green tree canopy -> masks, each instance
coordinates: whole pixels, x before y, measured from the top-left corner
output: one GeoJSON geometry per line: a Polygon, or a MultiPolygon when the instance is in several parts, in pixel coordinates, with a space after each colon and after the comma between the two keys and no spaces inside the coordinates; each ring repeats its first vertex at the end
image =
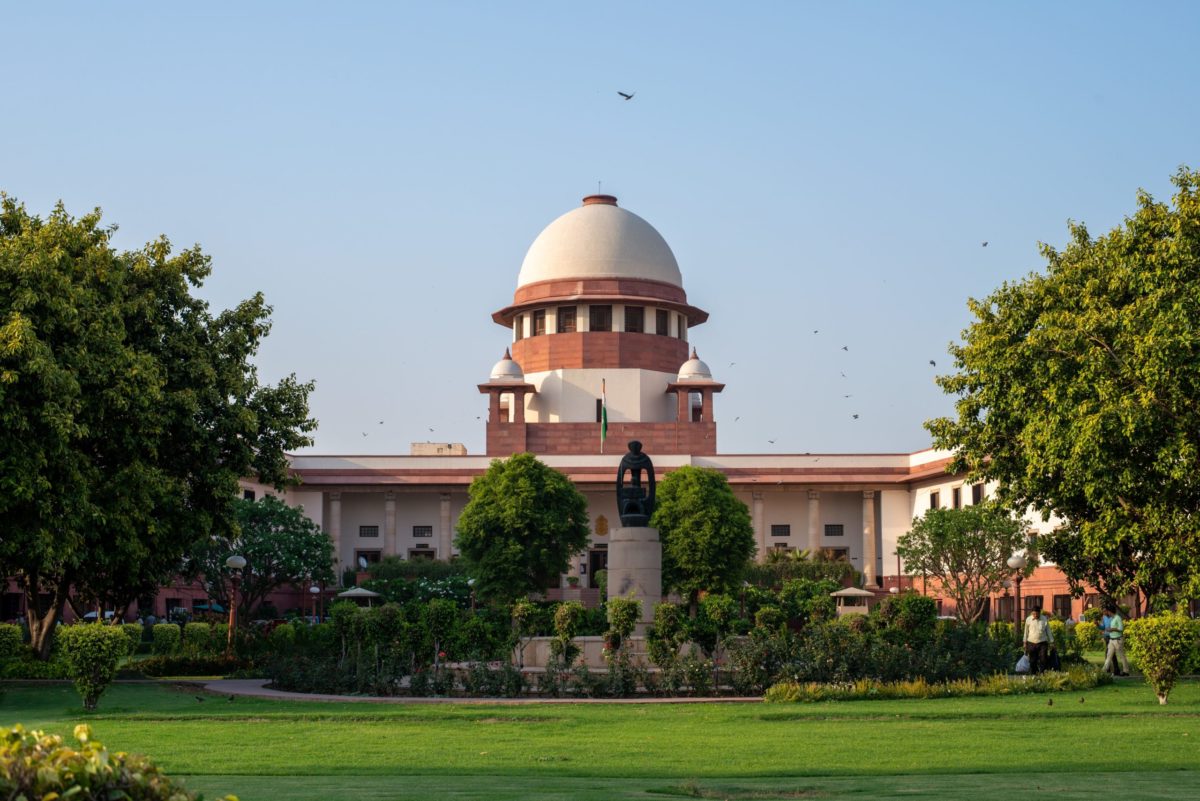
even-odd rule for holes
{"type": "Polygon", "coordinates": [[[522,453],[505,460],[494,460],[487,471],[472,482],[469,491],[469,500],[458,522],[456,543],[469,571],[477,579],[476,592],[480,597],[510,600],[544,590],[555,583],[559,575],[568,570],[571,558],[585,548],[588,540],[587,501],[566,476],[542,463],[532,454],[522,453]]]}
{"type": "Polygon", "coordinates": [[[928,422],[937,447],[956,449],[954,468],[999,481],[999,499],[1013,511],[1029,508],[1061,518],[1064,526],[1043,540],[1042,552],[1060,566],[1076,586],[1086,581],[1114,598],[1136,588],[1149,597],[1197,585],[1200,545],[1195,525],[1200,508],[1200,175],[1183,167],[1172,179],[1178,190],[1169,206],[1141,192],[1135,214],[1103,237],[1093,238],[1082,224],[1070,224],[1071,241],[1062,251],[1043,245],[1047,270],[1003,286],[987,298],[969,303],[975,319],[963,335],[964,344],[951,347],[958,373],[938,379],[944,391],[957,396],[955,417],[928,422]]]}
{"type": "MultiPolygon", "coordinates": [[[[956,509],[940,508],[928,510],[923,517],[915,519],[911,530],[899,538],[896,551],[904,559],[909,573],[927,575],[939,579],[946,595],[955,601],[957,618],[968,624],[979,620],[986,606],[989,595],[1001,589],[1003,581],[1013,577],[1013,571],[1006,563],[1013,553],[1026,547],[1024,525],[1006,510],[991,502],[956,509]]],[[[1034,560],[1030,560],[1025,569],[1031,573],[1034,560]]]]}
{"type": "Polygon", "coordinates": [[[664,589],[674,589],[689,597],[694,605],[700,591],[731,592],[756,549],[750,514],[744,503],[737,499],[723,474],[714,469],[684,466],[671,472],[658,484],[655,511],[650,525],[658,529],[663,548],[662,573],[664,589]]]}
{"type": "Polygon", "coordinates": [[[241,573],[238,615],[247,620],[252,610],[272,592],[286,585],[303,585],[306,590],[310,581],[333,583],[333,549],[330,537],[299,508],[290,506],[273,496],[267,495],[257,501],[233,499],[238,528],[233,536],[213,536],[197,543],[187,560],[187,574],[201,578],[210,597],[228,609],[231,571],[225,564],[226,559],[235,553],[244,557],[248,563],[241,573]]]}
{"type": "Polygon", "coordinates": [[[229,536],[237,528],[229,500],[248,474],[277,486],[288,480],[285,450],[305,446],[316,422],[308,418],[307,397],[312,386],[289,377],[274,386],[260,384],[251,360],[269,329],[269,309],[260,294],[215,317],[191,292],[210,273],[210,260],[197,247],[173,254],[169,241],[161,238],[134,252],[117,252],[97,210],[76,220],[59,204],[46,220],[28,214],[22,205],[0,193],[0,520],[0,575],[17,577],[26,596],[33,647],[47,655],[53,628],[70,594],[121,610],[139,596],[154,591],[173,575],[194,542],[212,536],[229,536]]]}

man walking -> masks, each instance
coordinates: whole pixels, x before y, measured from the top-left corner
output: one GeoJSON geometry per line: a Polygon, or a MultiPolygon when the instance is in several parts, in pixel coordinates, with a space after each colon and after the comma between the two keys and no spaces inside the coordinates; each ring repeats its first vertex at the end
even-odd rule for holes
{"type": "Polygon", "coordinates": [[[1048,650],[1053,638],[1048,619],[1043,616],[1039,607],[1031,607],[1028,616],[1025,621],[1024,634],[1024,647],[1030,663],[1030,674],[1035,675],[1046,669],[1048,658],[1048,650]]]}
{"type": "Polygon", "coordinates": [[[1114,675],[1129,676],[1129,666],[1124,652],[1123,641],[1123,620],[1115,605],[1111,603],[1105,607],[1107,623],[1104,632],[1106,643],[1106,657],[1103,667],[1103,671],[1111,671],[1114,675]],[[1117,674],[1118,661],[1120,665],[1121,672],[1117,674]]]}

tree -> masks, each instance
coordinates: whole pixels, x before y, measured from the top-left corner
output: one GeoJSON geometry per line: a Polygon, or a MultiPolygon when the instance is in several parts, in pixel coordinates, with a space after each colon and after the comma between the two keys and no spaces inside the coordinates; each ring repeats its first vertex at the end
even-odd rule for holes
{"type": "Polygon", "coordinates": [[[559,575],[567,571],[572,557],[586,547],[588,536],[587,500],[563,474],[547,466],[531,454],[523,453],[504,460],[494,460],[485,473],[474,480],[469,489],[469,500],[458,522],[456,543],[469,571],[476,579],[475,591],[479,597],[510,601],[535,592],[541,592],[556,582],[559,575]]]}
{"type": "Polygon", "coordinates": [[[688,597],[693,615],[700,591],[731,592],[740,578],[747,562],[755,554],[756,546],[750,515],[744,503],[737,499],[723,474],[714,469],[683,466],[667,475],[658,485],[655,511],[650,526],[657,528],[662,542],[662,576],[664,589],[675,589],[688,597]]]}
{"type": "Polygon", "coordinates": [[[187,562],[187,574],[202,579],[210,598],[228,608],[231,571],[225,564],[226,558],[235,553],[246,558],[246,566],[241,572],[238,611],[243,620],[271,593],[283,586],[334,581],[332,544],[328,535],[299,508],[290,506],[273,496],[267,495],[257,501],[233,499],[238,531],[231,536],[213,536],[196,544],[187,562]]]}
{"type": "Polygon", "coordinates": [[[251,360],[269,329],[269,309],[260,294],[215,317],[191,292],[211,272],[210,260],[196,247],[173,255],[169,241],[161,238],[134,252],[117,252],[110,241],[115,228],[101,228],[99,209],[76,220],[59,204],[46,220],[30,215],[15,200],[0,194],[0,517],[5,523],[0,545],[0,575],[16,577],[26,597],[32,646],[45,658],[64,604],[71,595],[120,610],[170,579],[195,541],[230,534],[237,528],[229,500],[236,492],[238,479],[252,475],[277,487],[288,480],[286,450],[309,444],[308,385],[289,377],[274,386],[260,384],[251,360]]]}
{"type": "Polygon", "coordinates": [[[957,396],[955,417],[927,422],[937,447],[955,449],[954,469],[999,482],[999,499],[1012,511],[1034,510],[1063,519],[1063,526],[1042,540],[1042,553],[1057,563],[1076,587],[1090,583],[1112,598],[1136,589],[1147,597],[1199,586],[1200,539],[1194,535],[1200,506],[1200,264],[1200,173],[1183,168],[1172,179],[1177,189],[1171,207],[1139,192],[1137,213],[1103,237],[1093,238],[1082,224],[1070,224],[1071,242],[1061,251],[1042,245],[1047,270],[1001,287],[988,298],[969,301],[974,317],[961,345],[951,347],[958,373],[938,379],[944,391],[957,396]]]}
{"type": "MultiPolygon", "coordinates": [[[[1023,525],[1006,511],[990,502],[956,509],[945,508],[931,509],[922,517],[915,519],[911,530],[899,538],[896,551],[904,559],[910,573],[929,575],[939,580],[946,595],[955,601],[957,617],[966,624],[980,620],[990,594],[999,590],[1004,580],[1012,577],[1013,572],[1006,562],[1014,552],[1027,547],[1023,525]]],[[[1025,569],[1032,572],[1034,559],[1025,569]]]]}

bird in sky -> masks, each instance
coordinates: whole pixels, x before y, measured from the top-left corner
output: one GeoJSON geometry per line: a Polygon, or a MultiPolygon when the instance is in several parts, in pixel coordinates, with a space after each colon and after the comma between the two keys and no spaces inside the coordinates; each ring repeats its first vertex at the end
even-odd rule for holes
{"type": "Polygon", "coordinates": [[[988,241],[984,240],[981,244],[982,247],[987,247],[988,245],[988,241]]]}
{"type": "Polygon", "coordinates": [[[842,378],[846,378],[846,374],[843,372],[840,373],[840,374],[842,378]]]}
{"type": "Polygon", "coordinates": [[[735,421],[736,423],[739,419],[740,421],[740,416],[736,416],[738,417],[735,417],[735,421]]]}
{"type": "Polygon", "coordinates": [[[380,425],[383,425],[385,421],[381,420],[377,423],[380,425]]]}
{"type": "Polygon", "coordinates": [[[929,360],[929,364],[936,367],[936,361],[934,360],[929,360]]]}
{"type": "Polygon", "coordinates": [[[813,334],[818,334],[819,332],[819,330],[815,329],[814,331],[813,329],[813,334]]]}
{"type": "Polygon", "coordinates": [[[848,399],[854,396],[851,395],[853,394],[847,394],[843,396],[844,398],[848,399]]]}
{"type": "Polygon", "coordinates": [[[362,436],[365,437],[369,436],[368,435],[366,432],[362,432],[362,436]]]}
{"type": "Polygon", "coordinates": [[[848,346],[842,346],[841,350],[842,349],[844,351],[848,351],[848,346]]]}
{"type": "Polygon", "coordinates": [[[859,414],[852,414],[852,418],[856,420],[859,419],[859,414]]]}
{"type": "Polygon", "coordinates": [[[429,431],[432,432],[436,429],[433,428],[432,427],[428,428],[429,431]]]}
{"type": "Polygon", "coordinates": [[[627,101],[632,99],[636,93],[636,91],[632,93],[627,93],[620,91],[616,92],[625,100],[627,101]]]}
{"type": "Polygon", "coordinates": [[[736,362],[731,362],[729,365],[729,367],[732,367],[736,365],[736,362]]]}
{"type": "Polygon", "coordinates": [[[773,444],[775,444],[775,440],[768,440],[768,443],[773,444]]]}

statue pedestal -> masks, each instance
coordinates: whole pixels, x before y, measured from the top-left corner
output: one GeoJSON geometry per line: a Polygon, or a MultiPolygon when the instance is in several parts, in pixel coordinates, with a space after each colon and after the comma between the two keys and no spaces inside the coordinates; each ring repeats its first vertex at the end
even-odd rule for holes
{"type": "Polygon", "coordinates": [[[609,597],[630,597],[642,603],[642,615],[635,632],[641,635],[653,620],[654,606],[662,600],[662,550],[657,529],[646,527],[623,527],[612,530],[609,543],[607,567],[607,591],[609,597]]]}

